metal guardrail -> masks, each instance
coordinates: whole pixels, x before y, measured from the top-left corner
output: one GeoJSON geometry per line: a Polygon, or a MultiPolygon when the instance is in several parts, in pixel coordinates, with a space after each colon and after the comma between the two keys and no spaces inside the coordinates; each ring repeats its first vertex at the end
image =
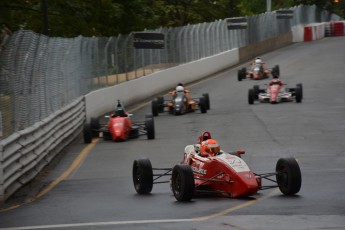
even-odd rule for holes
{"type": "Polygon", "coordinates": [[[14,134],[5,140],[1,141],[0,146],[0,201],[6,200],[10,196],[18,189],[35,177],[47,164],[81,132],[85,117],[85,105],[83,97],[81,97],[63,109],[59,110],[48,117],[29,128],[14,134]]]}

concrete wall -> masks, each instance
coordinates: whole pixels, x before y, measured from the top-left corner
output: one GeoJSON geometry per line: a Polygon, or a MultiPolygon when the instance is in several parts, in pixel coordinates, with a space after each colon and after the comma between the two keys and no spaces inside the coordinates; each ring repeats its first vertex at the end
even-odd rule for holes
{"type": "Polygon", "coordinates": [[[132,104],[150,97],[163,91],[171,89],[179,82],[186,83],[192,82],[210,75],[214,73],[230,67],[237,64],[239,61],[239,56],[238,49],[234,49],[216,55],[174,67],[143,77],[103,89],[92,92],[85,96],[86,108],[86,115],[88,122],[91,117],[96,117],[100,116],[114,108],[117,99],[119,99],[125,104],[132,104]]]}
{"type": "Polygon", "coordinates": [[[288,33],[268,39],[268,40],[263,41],[243,47],[239,48],[239,60],[240,62],[244,62],[252,59],[261,54],[269,52],[280,48],[291,44],[293,39],[293,37],[292,32],[288,32],[288,33]]]}

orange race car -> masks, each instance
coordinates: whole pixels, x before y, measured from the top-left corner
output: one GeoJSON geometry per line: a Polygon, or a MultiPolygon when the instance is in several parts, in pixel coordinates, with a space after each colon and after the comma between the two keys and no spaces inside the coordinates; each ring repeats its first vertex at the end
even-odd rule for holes
{"type": "Polygon", "coordinates": [[[280,72],[279,65],[275,65],[273,68],[269,69],[264,66],[265,63],[259,57],[255,59],[253,63],[251,63],[250,72],[249,70],[248,72],[246,67],[241,68],[243,69],[238,70],[238,81],[242,81],[242,79],[249,78],[249,79],[258,80],[269,78],[269,76],[279,76],[280,74],[280,72]]]}
{"type": "Polygon", "coordinates": [[[174,90],[169,92],[171,99],[165,101],[164,97],[158,97],[152,101],[152,112],[153,116],[158,116],[158,113],[169,112],[175,115],[179,115],[184,114],[188,112],[192,112],[200,108],[201,113],[206,113],[209,108],[210,110],[210,103],[209,94],[205,93],[199,98],[194,99],[190,98],[190,91],[185,88],[180,82],[174,90]]]}

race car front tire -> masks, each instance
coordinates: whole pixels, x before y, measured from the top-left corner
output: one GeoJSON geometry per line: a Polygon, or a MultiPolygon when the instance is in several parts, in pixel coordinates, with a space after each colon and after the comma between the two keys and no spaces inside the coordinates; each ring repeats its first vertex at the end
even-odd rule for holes
{"type": "Polygon", "coordinates": [[[301,103],[302,99],[302,87],[298,85],[296,85],[295,94],[295,99],[297,103],[301,103]]]}
{"type": "Polygon", "coordinates": [[[253,89],[249,89],[248,94],[248,103],[250,104],[254,104],[255,94],[253,89]]]}
{"type": "Polygon", "coordinates": [[[210,103],[209,94],[208,93],[205,93],[201,95],[205,98],[206,106],[207,110],[211,109],[210,108],[210,103]]]}
{"type": "Polygon", "coordinates": [[[277,172],[276,179],[277,183],[280,190],[284,195],[293,195],[299,192],[300,191],[302,179],[299,165],[295,158],[281,158],[277,161],[276,168],[276,174],[277,172]]]}
{"type": "Polygon", "coordinates": [[[152,191],[153,185],[153,172],[151,163],[149,159],[145,158],[141,159],[139,159],[134,161],[132,171],[133,182],[135,189],[138,194],[148,194],[152,191]]]}
{"type": "Polygon", "coordinates": [[[259,85],[254,85],[253,88],[254,93],[254,97],[257,101],[258,97],[259,93],[260,93],[260,89],[259,85]]]}
{"type": "Polygon", "coordinates": [[[153,116],[158,116],[159,110],[158,104],[158,100],[157,99],[153,99],[155,100],[152,100],[152,105],[151,103],[152,108],[152,112],[153,116]]]}
{"type": "Polygon", "coordinates": [[[190,166],[185,164],[179,164],[181,165],[176,165],[173,169],[171,180],[171,186],[174,196],[175,197],[177,201],[189,201],[192,199],[194,192],[195,186],[194,179],[194,175],[192,170],[190,166]]]}
{"type": "Polygon", "coordinates": [[[146,118],[145,122],[145,126],[147,134],[147,138],[150,139],[154,139],[155,137],[154,119],[152,118],[146,118]]]}

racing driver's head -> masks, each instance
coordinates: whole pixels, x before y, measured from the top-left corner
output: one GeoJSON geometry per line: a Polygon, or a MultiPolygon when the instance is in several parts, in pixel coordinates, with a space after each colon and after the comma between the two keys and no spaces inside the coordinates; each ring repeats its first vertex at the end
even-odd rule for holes
{"type": "Polygon", "coordinates": [[[218,153],[220,152],[220,147],[217,141],[213,139],[209,139],[207,140],[202,142],[201,146],[201,150],[203,154],[203,155],[208,156],[213,156],[218,153]]]}

